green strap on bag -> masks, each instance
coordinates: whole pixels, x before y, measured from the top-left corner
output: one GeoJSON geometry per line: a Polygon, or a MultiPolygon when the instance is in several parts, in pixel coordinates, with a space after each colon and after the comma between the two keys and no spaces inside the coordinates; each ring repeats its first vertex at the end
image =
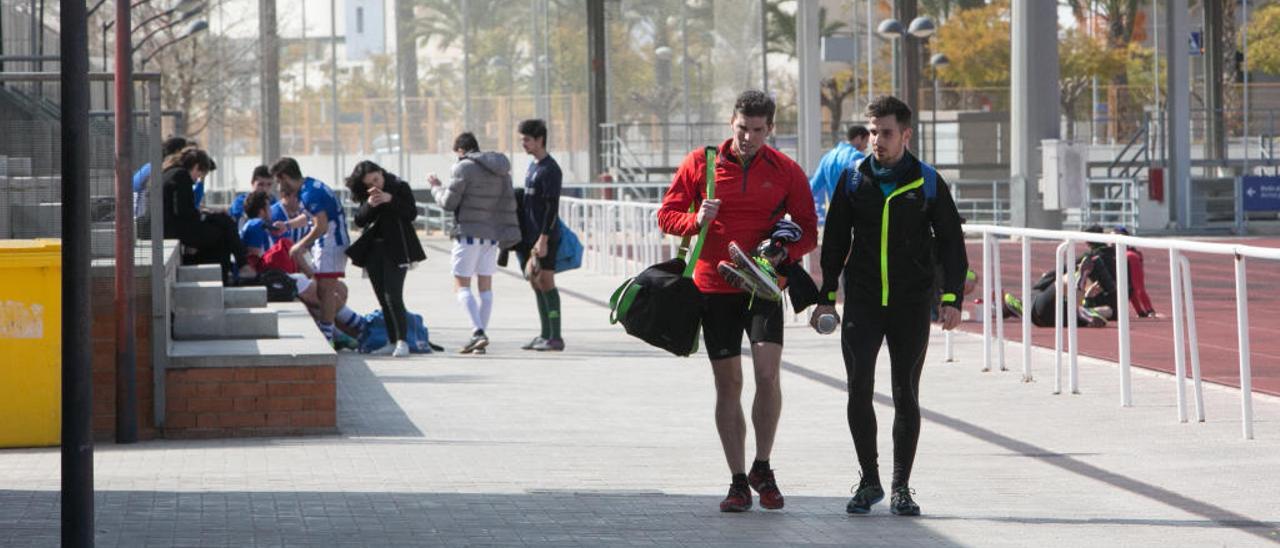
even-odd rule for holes
{"type": "MultiPolygon", "coordinates": [[[[610,312],[609,321],[611,325],[617,323],[620,317],[625,317],[641,288],[634,283],[636,279],[632,278],[615,290],[610,299],[610,312]]],[[[705,148],[706,162],[706,199],[714,199],[715,165],[717,154],[716,147],[709,146],[705,148]]],[[[683,277],[692,278],[697,260],[700,255],[709,225],[704,225],[699,232],[698,238],[687,261],[683,277]]],[[[689,251],[691,236],[685,236],[680,245],[677,258],[684,260],[689,251]]],[[[689,213],[696,213],[696,204],[691,203],[689,213]]]]}
{"type": "MultiPolygon", "coordinates": [[[[715,181],[715,165],[717,152],[715,147],[709,146],[705,148],[706,168],[706,200],[714,199],[715,181]]],[[[687,260],[687,265],[683,275],[687,278],[692,278],[695,265],[700,255],[709,226],[708,224],[701,227],[691,255],[687,260]]],[[[684,260],[691,240],[691,236],[685,236],[682,240],[677,257],[684,260]]],[[[691,203],[689,213],[695,213],[696,205],[691,203]]]]}

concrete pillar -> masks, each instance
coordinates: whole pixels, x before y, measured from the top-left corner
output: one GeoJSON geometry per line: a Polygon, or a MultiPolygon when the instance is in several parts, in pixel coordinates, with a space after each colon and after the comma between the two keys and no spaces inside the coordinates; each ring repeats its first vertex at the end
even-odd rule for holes
{"type": "Polygon", "coordinates": [[[262,118],[261,123],[261,150],[263,163],[269,165],[280,157],[280,107],[279,84],[279,45],[277,31],[276,0],[259,0],[260,30],[262,118]]]}
{"type": "Polygon", "coordinates": [[[588,119],[590,140],[588,144],[589,154],[589,180],[594,181],[604,170],[602,154],[602,133],[599,125],[608,121],[607,104],[606,29],[605,4],[604,0],[588,0],[586,4],[587,12],[587,32],[589,72],[588,94],[589,102],[588,119]]]}
{"type": "Polygon", "coordinates": [[[1188,228],[1191,224],[1190,138],[1189,103],[1189,66],[1188,47],[1189,17],[1187,0],[1168,0],[1166,14],[1165,52],[1167,63],[1167,101],[1165,111],[1168,117],[1167,130],[1167,164],[1166,183],[1170,209],[1177,228],[1188,228]]]}
{"type": "Polygon", "coordinates": [[[819,2],[798,2],[797,7],[797,44],[799,56],[799,95],[797,99],[799,120],[799,145],[797,161],[807,173],[816,168],[821,154],[821,111],[819,81],[819,33],[818,22],[819,2]]]}
{"type": "Polygon", "coordinates": [[[1220,112],[1223,108],[1223,56],[1225,43],[1223,41],[1223,0],[1204,0],[1204,65],[1205,75],[1203,95],[1204,93],[1207,120],[1206,123],[1205,157],[1211,159],[1224,159],[1226,150],[1226,139],[1224,131],[1224,114],[1220,112]]]}
{"type": "Polygon", "coordinates": [[[1042,154],[1040,144],[1042,139],[1060,138],[1060,116],[1058,78],[1044,76],[1059,74],[1056,3],[1039,0],[1014,0],[1012,7],[1011,114],[1010,202],[1013,226],[1041,228],[1058,228],[1061,224],[1061,216],[1057,211],[1045,211],[1039,185],[1039,179],[1043,171],[1041,163],[1042,154]]]}

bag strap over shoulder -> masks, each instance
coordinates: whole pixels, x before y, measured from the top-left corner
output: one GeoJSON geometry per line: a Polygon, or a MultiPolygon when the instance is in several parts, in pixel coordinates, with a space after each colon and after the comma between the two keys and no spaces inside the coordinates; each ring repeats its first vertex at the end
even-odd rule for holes
{"type": "MultiPolygon", "coordinates": [[[[715,179],[715,165],[718,151],[712,146],[708,146],[704,149],[706,161],[706,199],[714,199],[715,179]]],[[[704,225],[700,231],[691,253],[688,257],[686,267],[683,276],[687,278],[692,278],[695,265],[701,252],[702,246],[708,230],[709,225],[704,225]]],[[[691,237],[686,235],[682,240],[677,257],[684,260],[689,249],[691,237]]],[[[689,213],[696,212],[696,206],[691,203],[689,213]]]]}
{"type": "Polygon", "coordinates": [[[920,162],[922,177],[924,181],[924,192],[927,200],[931,201],[935,199],[937,194],[937,181],[938,175],[936,169],[928,163],[920,162]]]}

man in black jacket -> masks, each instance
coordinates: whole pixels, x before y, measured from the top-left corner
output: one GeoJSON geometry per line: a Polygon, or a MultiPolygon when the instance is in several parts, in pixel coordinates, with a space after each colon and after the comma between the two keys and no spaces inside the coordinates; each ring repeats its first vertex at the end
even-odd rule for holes
{"type": "Polygon", "coordinates": [[[862,474],[860,484],[846,508],[849,513],[864,514],[884,497],[877,466],[877,426],[872,403],[875,363],[883,341],[888,344],[895,414],[893,431],[894,455],[890,510],[897,515],[919,515],[908,484],[919,435],[920,419],[918,389],[930,332],[930,306],[936,295],[934,268],[943,268],[939,319],[944,330],[954,329],[959,323],[964,281],[968,268],[960,218],[945,183],[932,167],[920,162],[905,148],[912,135],[910,108],[898,99],[884,95],[867,106],[872,156],[842,175],[833,196],[826,221],[821,257],[823,276],[822,301],[813,313],[814,321],[825,314],[833,314],[837,287],[842,271],[846,297],[841,341],[849,388],[847,416],[862,474]]]}

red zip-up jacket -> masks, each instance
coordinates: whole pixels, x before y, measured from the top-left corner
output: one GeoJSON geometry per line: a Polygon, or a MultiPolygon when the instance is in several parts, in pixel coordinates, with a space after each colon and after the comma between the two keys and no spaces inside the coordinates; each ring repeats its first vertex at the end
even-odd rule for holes
{"type": "MultiPolygon", "coordinates": [[[[722,202],[717,216],[711,224],[694,272],[694,284],[704,293],[738,293],[742,291],[727,283],[716,269],[717,263],[728,258],[727,245],[734,240],[745,250],[753,250],[763,240],[769,237],[776,222],[788,214],[802,229],[802,239],[785,245],[790,258],[796,261],[817,246],[817,221],[813,199],[806,176],[800,166],[785,155],[766,145],[762,146],[745,169],[732,151],[732,140],[726,140],[718,149],[715,168],[716,177],[714,197],[722,202]]],[[[699,234],[695,213],[689,212],[690,204],[700,204],[706,193],[705,149],[696,149],[686,156],[676,173],[658,212],[659,227],[666,233],[681,236],[699,234]]]]}

